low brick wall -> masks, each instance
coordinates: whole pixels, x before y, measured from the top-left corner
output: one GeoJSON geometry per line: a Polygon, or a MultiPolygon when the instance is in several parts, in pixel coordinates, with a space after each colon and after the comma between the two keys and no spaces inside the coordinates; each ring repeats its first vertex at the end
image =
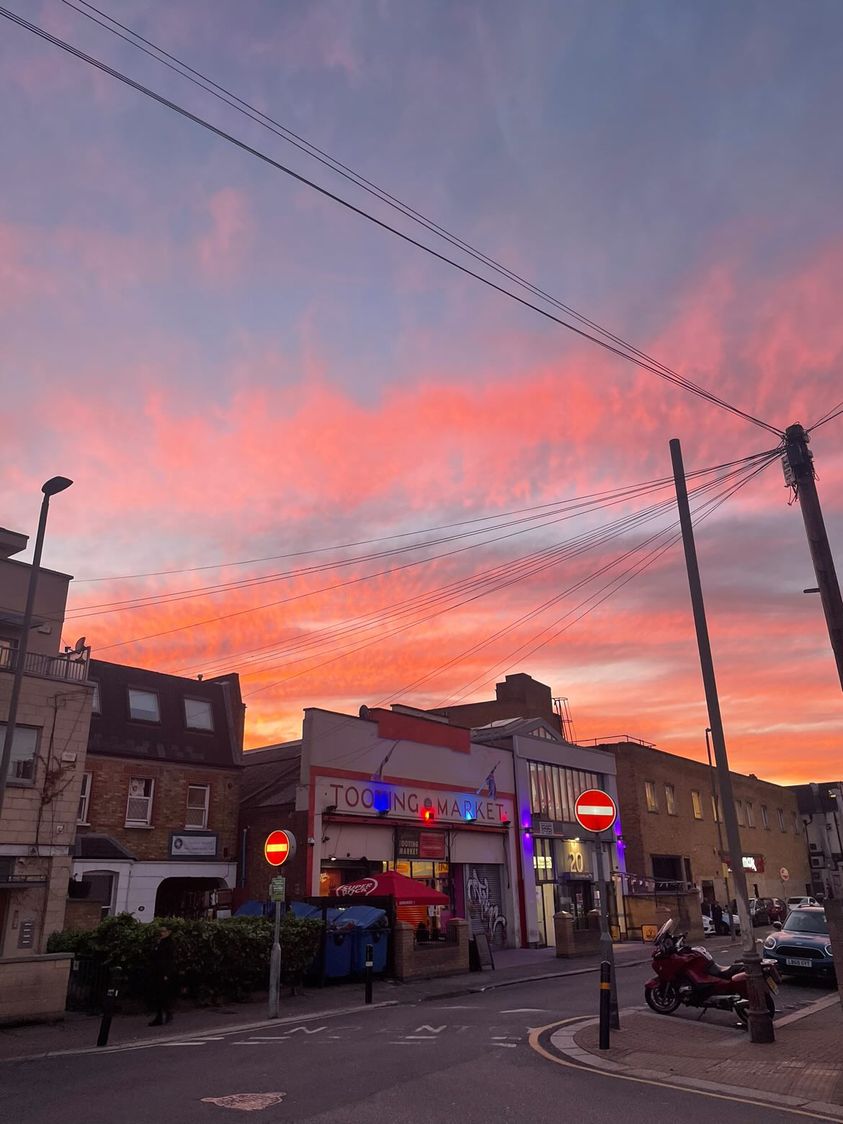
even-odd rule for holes
{"type": "Polygon", "coordinates": [[[73,957],[69,954],[60,953],[0,959],[0,1025],[12,1025],[27,1022],[45,1021],[64,1018],[69,973],[73,957]]]}
{"type": "Polygon", "coordinates": [[[591,923],[587,929],[575,929],[573,916],[564,910],[554,915],[554,920],[556,951],[556,958],[570,958],[593,955],[599,951],[599,940],[600,936],[599,917],[596,926],[591,923]]]}
{"type": "Polygon", "coordinates": [[[396,921],[393,932],[394,946],[394,969],[396,978],[405,980],[442,977],[469,972],[469,925],[464,919],[454,918],[447,923],[447,941],[415,942],[415,929],[406,922],[396,921]]]}

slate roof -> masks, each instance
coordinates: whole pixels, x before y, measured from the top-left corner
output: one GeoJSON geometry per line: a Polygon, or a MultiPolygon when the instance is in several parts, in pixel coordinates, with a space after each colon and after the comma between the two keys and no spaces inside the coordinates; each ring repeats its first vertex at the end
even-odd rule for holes
{"type": "Polygon", "coordinates": [[[244,769],[241,780],[241,804],[252,808],[290,804],[295,802],[296,788],[299,781],[301,764],[301,740],[245,752],[243,758],[244,769]]]}

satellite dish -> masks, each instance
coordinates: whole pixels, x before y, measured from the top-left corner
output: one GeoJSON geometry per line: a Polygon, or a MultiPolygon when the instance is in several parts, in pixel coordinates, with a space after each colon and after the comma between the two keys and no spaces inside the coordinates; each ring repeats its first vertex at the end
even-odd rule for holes
{"type": "Polygon", "coordinates": [[[361,719],[368,720],[370,719],[370,708],[364,704],[360,706],[359,711],[359,716],[361,719]]]}
{"type": "Polygon", "coordinates": [[[86,647],[86,637],[82,635],[76,642],[72,651],[76,654],[81,654],[85,651],[86,647]]]}

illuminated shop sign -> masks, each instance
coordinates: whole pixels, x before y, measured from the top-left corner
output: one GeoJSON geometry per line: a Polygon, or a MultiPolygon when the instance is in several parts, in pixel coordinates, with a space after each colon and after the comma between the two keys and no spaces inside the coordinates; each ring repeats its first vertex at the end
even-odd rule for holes
{"type": "Polygon", "coordinates": [[[498,797],[492,799],[472,793],[428,789],[418,787],[328,779],[319,783],[324,806],[335,806],[335,814],[372,815],[382,814],[429,823],[470,823],[479,827],[486,826],[500,827],[514,820],[512,800],[498,797]]]}

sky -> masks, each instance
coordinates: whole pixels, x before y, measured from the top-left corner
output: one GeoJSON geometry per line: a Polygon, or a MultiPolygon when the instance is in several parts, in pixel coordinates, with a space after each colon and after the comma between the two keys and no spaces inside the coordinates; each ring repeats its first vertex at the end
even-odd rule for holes
{"type": "MultiPolygon", "coordinates": [[[[249,747],[297,736],[306,706],[356,713],[361,704],[436,706],[491,697],[502,675],[525,670],[567,699],[579,740],[627,734],[690,757],[703,757],[708,723],[672,490],[669,439],[680,438],[686,469],[694,473],[776,448],[776,435],[628,363],[444,263],[63,51],[4,21],[1,28],[0,334],[4,447],[2,524],[33,534],[43,480],[60,472],[75,484],[52,502],[44,564],[74,575],[64,640],[85,634],[95,657],[189,675],[241,672],[249,747]]],[[[843,9],[838,2],[579,2],[263,2],[104,0],[97,6],[542,290],[779,432],[794,421],[809,426],[843,401],[843,207],[839,107],[843,99],[843,9]]],[[[842,770],[841,694],[818,597],[802,520],[775,459],[755,477],[694,476],[697,544],[731,766],[783,783],[839,777],[842,770]]],[[[58,0],[8,0],[8,7],[380,219],[526,297],[523,290],[58,0]]],[[[843,415],[815,429],[812,444],[829,538],[839,566],[843,547],[843,415]]]]}

